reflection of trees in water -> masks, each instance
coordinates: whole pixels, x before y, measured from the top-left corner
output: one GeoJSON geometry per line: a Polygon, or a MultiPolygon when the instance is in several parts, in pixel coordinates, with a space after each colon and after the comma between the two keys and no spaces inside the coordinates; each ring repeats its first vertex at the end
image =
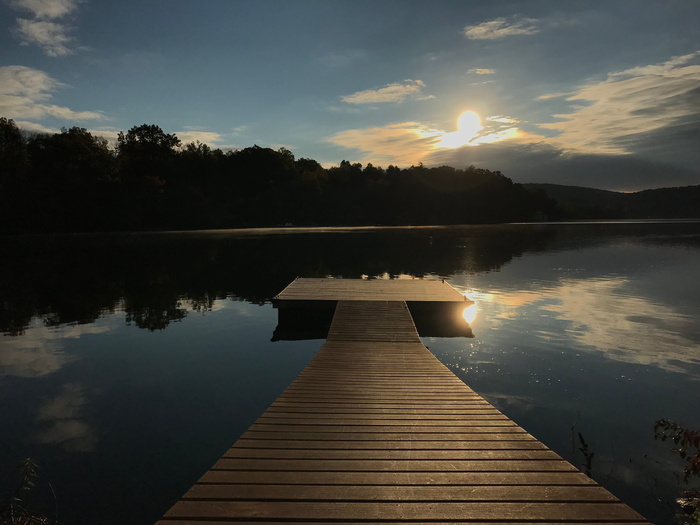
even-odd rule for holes
{"type": "Polygon", "coordinates": [[[156,303],[139,306],[140,305],[133,305],[127,300],[126,309],[126,321],[128,325],[133,323],[140,328],[144,328],[152,331],[165,329],[171,322],[179,321],[183,319],[187,313],[186,309],[179,308],[181,303],[179,301],[174,304],[170,303],[160,304],[156,303]]]}
{"type": "MultiPolygon", "coordinates": [[[[672,453],[677,455],[686,463],[683,470],[685,483],[690,483],[691,479],[700,477],[700,430],[694,430],[685,428],[673,421],[661,418],[654,423],[654,438],[663,441],[670,440],[673,444],[672,453]]],[[[683,513],[678,516],[678,523],[700,523],[700,490],[696,485],[695,489],[689,488],[680,491],[681,497],[676,499],[676,503],[681,507],[683,513]]]]}
{"type": "Polygon", "coordinates": [[[129,323],[151,330],[163,329],[171,322],[183,319],[189,310],[208,312],[218,299],[233,298],[263,305],[297,276],[314,277],[332,276],[350,278],[381,275],[448,276],[461,272],[474,273],[497,270],[504,264],[526,252],[576,248],[597,243],[618,242],[622,236],[636,236],[651,229],[635,225],[578,227],[524,226],[482,226],[353,230],[349,232],[258,234],[221,232],[27,237],[5,238],[0,241],[4,256],[0,261],[0,330],[12,334],[21,334],[35,316],[51,326],[67,323],[88,324],[108,313],[123,310],[129,323]]]}

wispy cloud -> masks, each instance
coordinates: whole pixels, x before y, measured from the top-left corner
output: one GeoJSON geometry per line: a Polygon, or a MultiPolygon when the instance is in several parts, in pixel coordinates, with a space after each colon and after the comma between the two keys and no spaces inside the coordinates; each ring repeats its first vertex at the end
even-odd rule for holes
{"type": "Polygon", "coordinates": [[[435,146],[440,139],[441,132],[416,122],[404,122],[381,127],[345,130],[330,137],[329,142],[348,148],[356,149],[362,151],[360,161],[385,166],[391,164],[404,167],[420,163],[435,146]]]}
{"type": "Polygon", "coordinates": [[[48,56],[65,56],[72,52],[68,46],[72,39],[67,33],[67,27],[63,24],[41,20],[18,19],[18,32],[24,44],[36,44],[40,46],[48,56]]]}
{"type": "Polygon", "coordinates": [[[55,57],[69,55],[74,51],[70,46],[74,39],[70,34],[73,28],[62,20],[76,11],[81,0],[10,0],[9,5],[19,11],[28,12],[33,15],[33,19],[18,18],[16,32],[23,45],[39,45],[46,55],[55,57]]]}
{"type": "Polygon", "coordinates": [[[480,75],[491,75],[495,74],[496,71],[494,69],[484,68],[472,68],[467,71],[467,73],[468,73],[480,75]]]}
{"type": "Polygon", "coordinates": [[[219,133],[210,131],[206,131],[201,129],[185,128],[185,130],[176,132],[177,137],[181,140],[182,144],[194,143],[199,142],[214,147],[219,147],[217,146],[222,139],[222,135],[219,133]]]}
{"type": "Polygon", "coordinates": [[[34,16],[41,19],[51,19],[64,17],[74,12],[77,8],[80,2],[76,0],[10,0],[9,4],[16,9],[28,11],[34,16]]]}
{"type": "Polygon", "coordinates": [[[424,97],[421,96],[425,84],[420,80],[415,80],[407,79],[402,82],[389,84],[379,89],[361,91],[341,97],[341,101],[351,104],[396,103],[401,102],[409,98],[420,99],[435,98],[429,95],[424,97]]]}
{"type": "Polygon", "coordinates": [[[39,119],[49,116],[66,120],[92,120],[105,118],[102,113],[94,111],[75,111],[69,108],[51,104],[52,93],[65,85],[49,76],[45,72],[24,66],[13,65],[0,67],[0,114],[9,118],[18,119],[39,119]]]}
{"type": "Polygon", "coordinates": [[[583,85],[565,99],[575,105],[572,112],[554,115],[563,121],[541,124],[542,128],[555,130],[561,133],[551,141],[559,147],[589,153],[618,154],[632,153],[638,150],[637,139],[647,141],[650,134],[654,134],[662,142],[664,132],[675,133],[675,124],[691,122],[700,126],[700,65],[690,63],[700,58],[700,51],[694,53],[672,58],[664,63],[641,66],[609,74],[605,80],[583,85]]]}
{"type": "MultiPolygon", "coordinates": [[[[26,132],[42,134],[58,134],[67,126],[54,127],[46,126],[40,123],[28,121],[13,119],[18,128],[26,132]]],[[[113,127],[98,127],[94,128],[86,128],[86,130],[94,136],[106,139],[113,148],[117,145],[119,131],[124,131],[113,127]]]]}
{"type": "Polygon", "coordinates": [[[507,19],[502,17],[476,25],[472,25],[464,27],[464,33],[467,38],[474,40],[492,40],[517,35],[530,35],[539,32],[538,20],[531,18],[515,18],[507,19]]]}
{"type": "Polygon", "coordinates": [[[487,121],[500,123],[507,124],[511,124],[520,123],[521,121],[517,119],[510,117],[497,115],[499,116],[491,116],[486,118],[487,121]]]}

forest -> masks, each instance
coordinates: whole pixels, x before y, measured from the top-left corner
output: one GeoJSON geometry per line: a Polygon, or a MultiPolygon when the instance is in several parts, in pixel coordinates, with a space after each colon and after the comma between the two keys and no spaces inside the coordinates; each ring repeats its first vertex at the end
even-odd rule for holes
{"type": "Polygon", "coordinates": [[[12,120],[2,117],[0,121],[0,233],[135,231],[298,226],[417,225],[495,223],[538,220],[557,217],[557,205],[541,190],[527,190],[497,171],[471,166],[465,168],[412,166],[404,169],[391,165],[385,168],[344,161],[328,170],[311,158],[297,158],[287,148],[273,149],[254,146],[225,152],[198,142],[182,144],[176,135],[165,133],[158,125],[144,124],[119,133],[116,146],[82,128],[73,127],[54,134],[24,133],[12,120]]]}

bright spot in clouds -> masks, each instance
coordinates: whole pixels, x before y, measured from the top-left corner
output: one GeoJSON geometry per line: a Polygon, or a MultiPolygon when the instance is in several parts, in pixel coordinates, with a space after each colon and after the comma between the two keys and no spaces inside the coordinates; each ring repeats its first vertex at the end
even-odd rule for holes
{"type": "Polygon", "coordinates": [[[470,144],[473,139],[475,139],[483,128],[479,115],[472,111],[465,111],[457,118],[457,131],[444,134],[441,140],[438,144],[439,147],[454,148],[470,144]]]}
{"type": "Polygon", "coordinates": [[[482,120],[474,111],[466,111],[459,115],[456,123],[457,131],[446,131],[417,122],[405,122],[379,127],[346,130],[328,137],[329,142],[348,148],[352,148],[363,152],[358,161],[382,166],[389,164],[401,166],[415,165],[421,162],[428,164],[433,163],[432,155],[438,152],[510,140],[520,141],[524,139],[532,140],[536,137],[526,133],[514,126],[521,121],[505,116],[491,116],[482,120]]]}

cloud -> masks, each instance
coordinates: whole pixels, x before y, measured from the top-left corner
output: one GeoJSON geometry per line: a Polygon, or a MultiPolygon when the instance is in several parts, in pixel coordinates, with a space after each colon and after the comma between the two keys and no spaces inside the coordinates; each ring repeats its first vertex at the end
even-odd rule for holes
{"type": "Polygon", "coordinates": [[[217,145],[223,139],[220,133],[195,129],[187,129],[184,131],[180,131],[175,133],[182,143],[182,144],[186,144],[199,142],[210,146],[217,147],[217,145]]]}
{"type": "Polygon", "coordinates": [[[415,122],[404,122],[381,127],[347,130],[336,134],[329,138],[329,142],[345,147],[360,150],[362,153],[360,161],[365,162],[370,162],[376,165],[385,165],[392,164],[404,167],[420,163],[437,144],[443,133],[438,130],[434,130],[415,122]]]}
{"type": "Polygon", "coordinates": [[[76,10],[80,2],[76,0],[10,0],[10,5],[16,9],[28,11],[32,13],[36,18],[47,19],[61,18],[70,14],[76,10]]]}
{"type": "MultiPolygon", "coordinates": [[[[700,51],[690,54],[672,58],[664,63],[642,66],[609,74],[605,80],[584,85],[568,96],[566,101],[577,104],[572,112],[553,115],[561,122],[543,123],[539,127],[560,132],[551,142],[562,149],[573,150],[581,153],[612,154],[644,153],[647,149],[651,133],[657,142],[665,143],[667,133],[678,134],[678,125],[700,126],[700,65],[688,63],[700,57],[700,51]]],[[[696,165],[700,157],[695,153],[684,165],[696,165]]]]}
{"type": "MultiPolygon", "coordinates": [[[[401,102],[408,98],[418,98],[422,91],[425,85],[421,80],[412,80],[408,79],[401,83],[394,83],[386,85],[385,87],[374,90],[365,90],[341,97],[341,100],[350,104],[362,104],[383,103],[392,102],[396,103],[401,102]]],[[[431,96],[421,98],[435,98],[431,96]]]]}
{"type": "Polygon", "coordinates": [[[75,111],[68,108],[47,103],[52,97],[54,91],[65,86],[44,72],[24,66],[0,66],[0,114],[9,118],[18,119],[40,119],[48,116],[66,120],[93,120],[105,118],[102,113],[93,111],[75,111]]]}
{"type": "Polygon", "coordinates": [[[496,71],[494,69],[482,68],[472,68],[467,71],[467,73],[470,73],[480,75],[491,75],[495,74],[496,71]]]}
{"type": "Polygon", "coordinates": [[[72,53],[67,44],[71,42],[72,38],[67,35],[67,28],[62,24],[47,21],[37,20],[18,19],[18,33],[21,39],[24,44],[36,44],[40,46],[48,56],[64,56],[72,53]]]}
{"type": "Polygon", "coordinates": [[[426,166],[441,163],[434,161],[439,152],[446,151],[454,152],[456,147],[464,143],[468,149],[473,149],[477,145],[503,141],[513,143],[517,141],[532,140],[533,136],[522,131],[513,126],[515,119],[502,116],[489,117],[478,132],[447,131],[434,128],[420,122],[403,122],[380,127],[347,130],[337,133],[328,139],[331,143],[361,151],[359,162],[370,162],[376,165],[392,164],[405,167],[423,162],[426,166]]]}
{"type": "Polygon", "coordinates": [[[53,57],[70,55],[74,51],[68,46],[74,39],[69,34],[73,28],[69,25],[58,20],[74,13],[77,9],[80,0],[13,0],[8,3],[17,10],[32,13],[34,19],[18,18],[17,23],[16,33],[23,45],[37,45],[42,48],[45,54],[53,57]]]}
{"type": "Polygon", "coordinates": [[[504,116],[500,116],[496,115],[498,116],[491,116],[486,118],[487,121],[507,124],[511,124],[520,123],[521,121],[511,117],[504,116]]]}
{"type": "MultiPolygon", "coordinates": [[[[61,129],[57,127],[50,127],[39,123],[20,120],[15,120],[15,123],[20,130],[26,131],[31,133],[46,134],[54,134],[61,133],[61,129]]],[[[109,127],[99,127],[97,128],[87,128],[86,130],[94,136],[106,139],[111,146],[115,147],[118,139],[118,135],[121,130],[109,127]]]]}
{"type": "Polygon", "coordinates": [[[618,155],[588,154],[565,151],[549,143],[543,137],[538,141],[534,135],[523,134],[519,139],[458,148],[437,150],[424,157],[424,164],[431,166],[444,164],[457,167],[473,165],[489,169],[501,171],[515,182],[549,183],[579,186],[619,191],[637,191],[653,188],[700,184],[700,175],[698,171],[654,161],[635,155],[618,155]]]}
{"type": "Polygon", "coordinates": [[[45,401],[40,407],[36,420],[43,428],[31,436],[31,442],[42,444],[57,444],[66,450],[77,452],[89,452],[94,450],[98,441],[97,433],[83,418],[84,409],[87,404],[87,397],[86,390],[82,385],[74,383],[64,384],[60,394],[45,401]]]}
{"type": "Polygon", "coordinates": [[[427,166],[447,165],[457,167],[473,165],[502,172],[516,182],[531,182],[573,185],[620,191],[635,191],[652,188],[700,184],[700,175],[697,171],[649,160],[636,155],[589,154],[566,151],[548,142],[549,138],[519,129],[511,117],[497,116],[484,119],[484,131],[469,144],[459,147],[440,147],[446,137],[453,133],[433,128],[418,122],[407,122],[378,127],[348,130],[335,134],[328,139],[331,143],[359,151],[350,161],[372,164],[385,167],[390,164],[405,167],[422,163],[427,166]]]}
{"type": "Polygon", "coordinates": [[[530,35],[539,32],[539,28],[537,26],[538,20],[530,18],[514,18],[510,21],[505,18],[497,18],[497,19],[476,25],[466,26],[464,29],[464,33],[467,38],[474,40],[493,40],[515,35],[530,35]]]}

